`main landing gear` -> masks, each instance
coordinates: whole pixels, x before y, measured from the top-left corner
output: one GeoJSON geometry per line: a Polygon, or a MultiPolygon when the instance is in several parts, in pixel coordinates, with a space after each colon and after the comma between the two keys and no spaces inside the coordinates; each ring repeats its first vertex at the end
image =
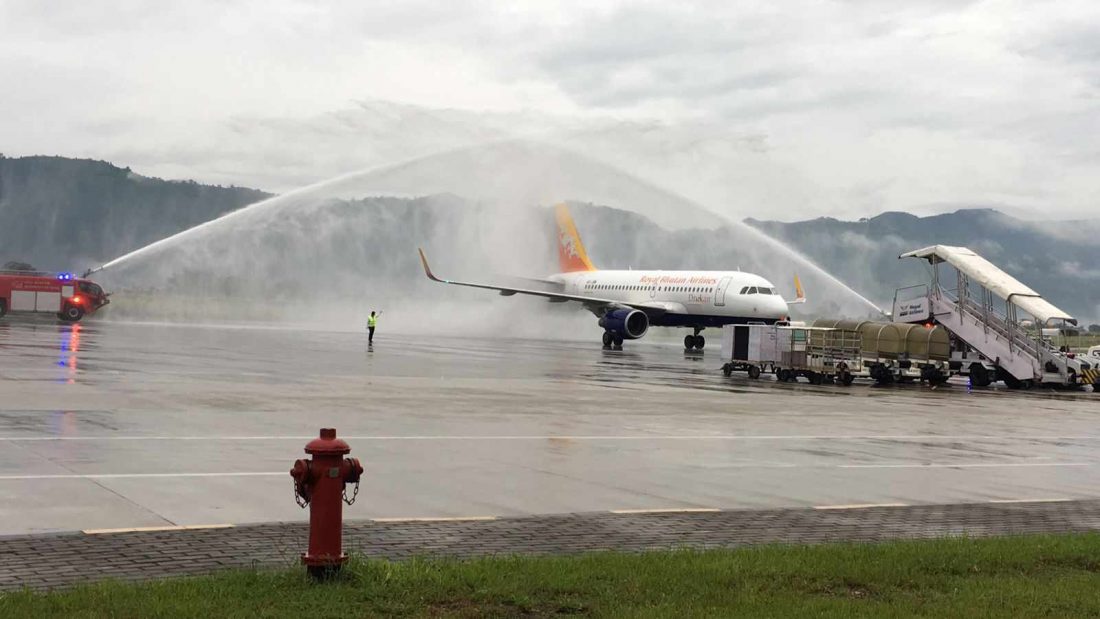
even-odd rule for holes
{"type": "Polygon", "coordinates": [[[699,333],[703,330],[700,328],[694,328],[694,335],[685,336],[684,343],[685,351],[696,350],[702,350],[705,345],[705,338],[699,333]]]}
{"type": "Polygon", "coordinates": [[[602,336],[603,348],[606,349],[622,350],[622,347],[624,339],[622,335],[616,334],[606,330],[602,336]]]}

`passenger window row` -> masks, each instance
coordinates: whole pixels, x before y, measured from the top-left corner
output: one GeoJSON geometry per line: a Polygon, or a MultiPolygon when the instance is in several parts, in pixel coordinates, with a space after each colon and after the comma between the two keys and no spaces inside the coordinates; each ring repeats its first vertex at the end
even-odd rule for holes
{"type": "MultiPolygon", "coordinates": [[[[617,285],[588,283],[585,288],[589,290],[644,291],[656,289],[657,291],[664,292],[705,293],[715,292],[713,287],[669,286],[658,286],[658,287],[638,285],[617,285]]],[[[752,295],[756,294],[767,295],[775,295],[779,294],[774,288],[757,286],[749,286],[741,288],[739,295],[752,295]]]]}
{"type": "MultiPolygon", "coordinates": [[[[624,290],[641,291],[653,289],[655,287],[649,286],[621,285],[599,284],[587,284],[586,288],[590,290],[624,290]]],[[[665,286],[661,287],[656,287],[656,290],[663,292],[709,293],[715,290],[711,287],[678,287],[665,286]]],[[[765,288],[761,290],[769,290],[765,288]]]]}

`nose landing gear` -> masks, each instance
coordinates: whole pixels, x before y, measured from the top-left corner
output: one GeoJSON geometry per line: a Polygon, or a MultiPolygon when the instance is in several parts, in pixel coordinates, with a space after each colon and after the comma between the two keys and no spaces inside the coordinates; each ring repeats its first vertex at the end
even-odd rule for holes
{"type": "Polygon", "coordinates": [[[705,338],[700,335],[702,328],[694,328],[694,335],[689,335],[684,337],[684,346],[686,351],[689,351],[693,349],[698,350],[702,350],[705,345],[705,338]]]}

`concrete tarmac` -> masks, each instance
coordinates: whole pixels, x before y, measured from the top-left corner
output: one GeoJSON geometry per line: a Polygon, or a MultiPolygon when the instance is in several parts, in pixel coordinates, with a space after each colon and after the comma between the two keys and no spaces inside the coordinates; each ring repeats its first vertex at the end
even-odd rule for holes
{"type": "Polygon", "coordinates": [[[625,351],[603,351],[597,342],[414,337],[380,331],[370,352],[363,334],[281,329],[89,322],[75,327],[8,317],[0,321],[0,534],[304,520],[307,514],[295,505],[288,470],[319,427],[335,427],[367,468],[358,502],[344,513],[356,519],[495,516],[614,510],[717,509],[1030,501],[1096,498],[1100,487],[1100,394],[971,390],[961,383],[941,388],[795,385],[722,376],[717,347],[699,356],[656,341],[629,342],[625,351]]]}

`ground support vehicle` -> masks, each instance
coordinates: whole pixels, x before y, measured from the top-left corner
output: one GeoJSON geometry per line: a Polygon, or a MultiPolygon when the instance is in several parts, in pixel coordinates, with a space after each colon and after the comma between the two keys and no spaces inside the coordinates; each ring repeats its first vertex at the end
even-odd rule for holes
{"type": "Polygon", "coordinates": [[[950,375],[949,365],[950,349],[948,331],[919,324],[905,324],[876,321],[862,321],[839,319],[819,319],[812,322],[813,327],[855,332],[859,334],[858,366],[852,368],[853,374],[860,377],[866,376],[881,384],[889,384],[897,382],[927,382],[934,385],[946,382],[950,375]]]}
{"type": "Polygon", "coordinates": [[[850,331],[779,324],[774,325],[750,324],[723,326],[722,339],[723,373],[728,377],[735,371],[745,371],[752,380],[758,378],[764,373],[773,373],[780,382],[796,381],[798,377],[803,377],[813,384],[834,383],[850,385],[855,377],[850,369],[858,360],[859,349],[858,334],[850,331]]]}
{"type": "Polygon", "coordinates": [[[984,387],[997,380],[998,368],[993,362],[980,353],[970,348],[963,343],[953,341],[949,363],[950,374],[968,378],[973,386],[984,387]]]}
{"type": "Polygon", "coordinates": [[[67,272],[58,274],[29,271],[0,271],[0,317],[10,313],[40,313],[53,314],[65,322],[77,322],[109,303],[108,296],[99,285],[86,279],[75,277],[67,272]]]}
{"type": "Polygon", "coordinates": [[[1056,347],[1042,335],[1045,329],[1064,329],[1077,325],[1077,320],[1010,275],[967,248],[936,245],[902,254],[899,258],[911,257],[926,260],[930,266],[931,281],[926,285],[899,289],[895,295],[892,319],[898,323],[918,323],[937,324],[947,329],[958,343],[957,350],[977,353],[981,357],[965,366],[974,385],[1000,379],[1010,388],[1028,389],[1035,385],[1078,388],[1084,385],[1100,386],[1100,372],[1088,355],[1078,355],[1065,348],[1056,347]],[[989,360],[995,368],[993,378],[987,376],[989,360]]]}
{"type": "Polygon", "coordinates": [[[1077,356],[1080,360],[1082,367],[1079,379],[1082,384],[1089,385],[1093,385],[1094,389],[1100,386],[1100,346],[1092,346],[1087,349],[1087,352],[1077,356]]]}

